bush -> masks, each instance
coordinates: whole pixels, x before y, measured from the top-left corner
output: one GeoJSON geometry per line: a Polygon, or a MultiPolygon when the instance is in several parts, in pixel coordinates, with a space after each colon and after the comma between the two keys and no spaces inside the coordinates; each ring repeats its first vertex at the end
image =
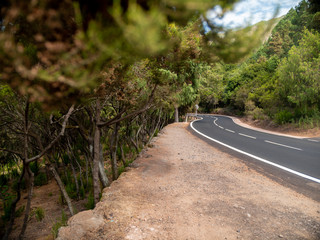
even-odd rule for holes
{"type": "Polygon", "coordinates": [[[264,113],[263,109],[258,107],[255,108],[251,111],[248,112],[248,115],[252,116],[253,120],[264,120],[266,119],[266,115],[264,113]]]}
{"type": "Polygon", "coordinates": [[[10,174],[12,178],[18,178],[20,175],[17,169],[16,168],[12,168],[14,169],[11,169],[11,173],[10,174]]]}
{"type": "Polygon", "coordinates": [[[3,175],[5,174],[1,175],[0,176],[0,186],[3,186],[7,184],[9,180],[7,175],[3,175]]]}
{"type": "Polygon", "coordinates": [[[40,171],[38,163],[36,162],[38,161],[33,161],[35,162],[31,162],[29,166],[30,166],[31,171],[33,172],[35,176],[39,174],[39,169],[40,171]]]}
{"type": "Polygon", "coordinates": [[[125,167],[122,165],[118,167],[118,176],[119,176],[125,171],[125,167]]]}
{"type": "Polygon", "coordinates": [[[3,201],[3,215],[1,217],[4,222],[7,222],[9,220],[10,216],[12,202],[12,198],[9,198],[3,201]]]}
{"type": "Polygon", "coordinates": [[[275,121],[276,123],[281,125],[287,123],[292,122],[294,117],[292,113],[287,110],[283,110],[275,114],[275,121]]]}
{"type": "Polygon", "coordinates": [[[85,195],[85,191],[84,187],[80,187],[79,194],[80,194],[80,198],[83,199],[84,199],[85,195]]]}
{"type": "Polygon", "coordinates": [[[37,207],[34,211],[35,216],[38,222],[39,222],[43,220],[45,216],[45,212],[43,208],[39,207],[37,207]]]}
{"type": "Polygon", "coordinates": [[[47,177],[45,173],[39,173],[34,179],[34,185],[37,186],[41,186],[47,184],[47,177]]]}
{"type": "MultiPolygon", "coordinates": [[[[12,189],[15,191],[17,191],[17,190],[19,179],[18,179],[14,180],[14,181],[12,185],[12,189]]],[[[21,189],[26,189],[26,183],[24,177],[21,182],[21,187],[20,185],[21,189]]]]}
{"type": "Polygon", "coordinates": [[[67,225],[67,221],[68,219],[64,211],[62,210],[61,220],[57,220],[57,221],[52,227],[51,232],[54,238],[57,238],[59,229],[60,227],[65,226],[67,225]]]}
{"type": "Polygon", "coordinates": [[[85,205],[85,206],[89,211],[89,209],[93,209],[94,207],[94,198],[92,193],[90,193],[88,197],[88,201],[85,205]]]}
{"type": "Polygon", "coordinates": [[[24,211],[25,210],[25,206],[24,205],[20,207],[19,207],[17,211],[16,209],[15,217],[20,217],[24,211]]]}
{"type": "Polygon", "coordinates": [[[79,198],[78,197],[77,194],[76,187],[75,183],[71,182],[72,183],[68,183],[66,186],[66,188],[65,188],[70,198],[75,199],[79,198]]]}

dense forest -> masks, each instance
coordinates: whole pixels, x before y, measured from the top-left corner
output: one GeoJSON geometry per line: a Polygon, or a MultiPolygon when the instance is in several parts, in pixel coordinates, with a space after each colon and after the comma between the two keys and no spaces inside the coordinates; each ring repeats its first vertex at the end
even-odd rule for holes
{"type": "MultiPolygon", "coordinates": [[[[0,193],[1,207],[0,232],[4,240],[9,238],[16,218],[24,214],[24,222],[19,237],[23,238],[32,209],[31,205],[34,187],[44,185],[53,177],[60,189],[62,203],[68,206],[70,216],[76,213],[71,202],[87,198],[87,208],[93,208],[101,196],[101,189],[110,185],[151,141],[166,124],[181,119],[186,112],[194,111],[195,104],[199,104],[201,112],[211,113],[222,111],[234,114],[251,116],[255,119],[268,119],[279,123],[320,124],[320,34],[320,9],[317,1],[304,1],[279,20],[275,19],[265,23],[239,30],[224,30],[207,20],[204,13],[216,5],[207,1],[182,1],[178,0],[164,1],[69,1],[39,1],[23,2],[6,0],[1,2],[0,29],[0,183],[1,189],[0,193]],[[23,191],[29,193],[26,205],[17,209],[23,191]],[[267,42],[260,44],[278,20],[267,42]],[[209,30],[203,28],[204,22],[209,30]]],[[[224,10],[230,10],[234,1],[217,1],[224,10]]],[[[44,212],[38,208],[36,214],[40,219],[44,212]]]]}

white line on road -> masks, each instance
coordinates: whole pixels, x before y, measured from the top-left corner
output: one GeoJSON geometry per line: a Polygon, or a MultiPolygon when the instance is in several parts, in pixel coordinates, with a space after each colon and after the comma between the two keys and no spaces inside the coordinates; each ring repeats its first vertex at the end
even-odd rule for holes
{"type": "Polygon", "coordinates": [[[227,131],[233,133],[235,133],[235,131],[228,129],[224,129],[227,131]]]}
{"type": "Polygon", "coordinates": [[[307,139],[308,141],[315,142],[320,142],[317,140],[311,139],[307,139]]]}
{"type": "Polygon", "coordinates": [[[256,137],[244,134],[240,133],[239,134],[239,135],[250,138],[255,139],[256,139],[256,137]]]}
{"type": "Polygon", "coordinates": [[[274,142],[273,142],[266,140],[264,141],[267,143],[268,143],[280,146],[289,148],[297,150],[302,151],[302,149],[293,147],[291,146],[286,145],[274,142]]]}
{"type": "Polygon", "coordinates": [[[222,126],[218,126],[219,128],[224,129],[222,126]]]}
{"type": "Polygon", "coordinates": [[[231,149],[235,151],[243,154],[253,158],[257,160],[273,166],[279,168],[283,170],[299,176],[310,180],[315,182],[320,183],[320,179],[310,176],[307,175],[291,169],[272,162],[270,161],[251,154],[243,151],[221,142],[206,135],[197,130],[193,127],[193,123],[203,119],[198,119],[194,121],[190,123],[190,125],[193,130],[202,136],[212,141],[231,149]]]}

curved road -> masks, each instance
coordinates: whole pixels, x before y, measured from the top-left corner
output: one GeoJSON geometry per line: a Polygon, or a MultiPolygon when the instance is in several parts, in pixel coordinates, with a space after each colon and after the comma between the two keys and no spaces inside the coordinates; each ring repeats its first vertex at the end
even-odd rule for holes
{"type": "Polygon", "coordinates": [[[284,171],[286,171],[320,184],[320,138],[301,138],[282,136],[258,131],[243,127],[234,123],[234,122],[230,117],[214,115],[197,115],[202,118],[191,123],[191,128],[199,134],[208,139],[254,159],[266,163],[284,171]]]}

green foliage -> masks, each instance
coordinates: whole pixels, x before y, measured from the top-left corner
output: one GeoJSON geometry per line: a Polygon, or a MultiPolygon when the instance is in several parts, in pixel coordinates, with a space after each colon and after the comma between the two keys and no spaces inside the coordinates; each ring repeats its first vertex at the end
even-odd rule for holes
{"type": "Polygon", "coordinates": [[[54,223],[51,229],[51,232],[54,238],[57,238],[59,229],[60,227],[65,226],[67,225],[67,221],[68,219],[64,211],[62,209],[61,219],[57,220],[56,223],[54,223]]]}
{"type": "Polygon", "coordinates": [[[276,123],[280,124],[280,125],[291,122],[294,116],[292,113],[287,110],[284,110],[280,111],[276,114],[275,114],[274,118],[276,123]]]}
{"type": "Polygon", "coordinates": [[[37,161],[33,161],[35,162],[31,162],[29,166],[30,166],[31,171],[33,172],[35,176],[39,174],[39,169],[40,171],[39,166],[39,165],[37,161]]]}
{"type": "Polygon", "coordinates": [[[80,187],[79,192],[80,198],[83,199],[84,199],[85,195],[85,191],[84,187],[80,187]]]}
{"type": "Polygon", "coordinates": [[[118,167],[118,176],[120,176],[124,171],[125,173],[125,166],[122,165],[118,167]]]}
{"type": "Polygon", "coordinates": [[[37,221],[39,222],[43,220],[45,216],[45,212],[43,208],[39,207],[37,207],[37,208],[33,210],[33,214],[35,215],[37,221]]]}
{"type": "Polygon", "coordinates": [[[34,181],[34,185],[37,186],[41,186],[47,184],[47,175],[45,173],[41,172],[39,174],[35,176],[34,181]]]}
{"type": "Polygon", "coordinates": [[[70,182],[72,183],[68,183],[65,187],[66,190],[70,198],[75,199],[77,199],[78,195],[77,197],[76,186],[74,182],[70,182]]]}
{"type": "Polygon", "coordinates": [[[85,205],[86,209],[90,210],[88,209],[93,209],[95,207],[93,194],[91,193],[90,192],[88,196],[87,203],[85,205]]]}
{"type": "MultiPolygon", "coordinates": [[[[17,191],[19,179],[17,178],[15,179],[14,180],[12,184],[12,189],[15,191],[17,191]]],[[[25,179],[22,179],[20,186],[21,189],[26,189],[26,183],[25,179]]]]}
{"type": "Polygon", "coordinates": [[[23,205],[19,207],[16,211],[15,216],[18,217],[22,216],[22,215],[25,210],[25,205],[23,205]]]}
{"type": "Polygon", "coordinates": [[[0,191],[0,196],[2,201],[3,207],[3,215],[1,217],[4,222],[8,221],[10,216],[11,206],[14,196],[9,190],[9,189],[8,185],[3,185],[0,191]]]}
{"type": "Polygon", "coordinates": [[[4,186],[8,184],[9,178],[8,179],[8,174],[1,174],[0,177],[0,186],[4,186]]]}
{"type": "Polygon", "coordinates": [[[317,114],[311,114],[312,111],[319,112],[320,106],[319,61],[320,63],[320,35],[313,21],[317,22],[318,12],[310,9],[314,7],[312,4],[306,1],[302,1],[295,9],[291,9],[286,16],[282,17],[278,23],[274,28],[270,37],[250,58],[237,65],[226,65],[222,68],[217,66],[213,68],[216,81],[212,82],[209,78],[203,78],[201,85],[200,106],[207,111],[212,111],[213,107],[227,107],[234,109],[233,113],[238,112],[243,113],[255,119],[266,119],[270,118],[279,124],[290,123],[296,122],[300,125],[317,126],[317,114]],[[215,92],[220,88],[218,84],[222,84],[222,95],[215,92]],[[214,106],[211,102],[215,102],[214,106]]]}

